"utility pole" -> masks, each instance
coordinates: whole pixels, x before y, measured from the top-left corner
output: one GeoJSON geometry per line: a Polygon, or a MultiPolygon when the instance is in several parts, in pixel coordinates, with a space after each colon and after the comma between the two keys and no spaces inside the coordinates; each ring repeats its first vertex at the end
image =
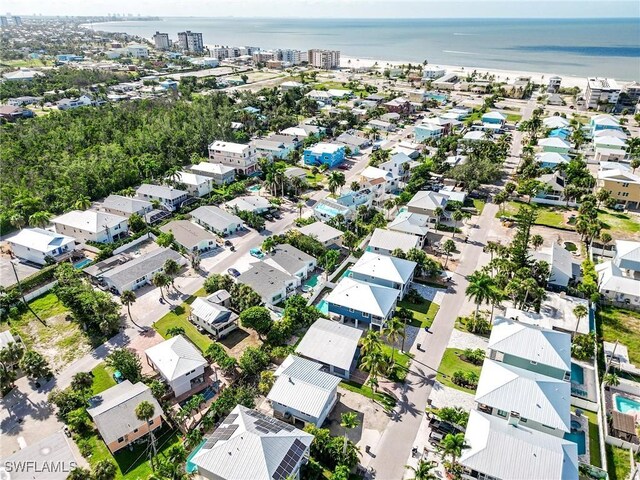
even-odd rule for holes
{"type": "Polygon", "coordinates": [[[603,378],[607,375],[616,350],[619,342],[620,341],[616,340],[615,344],[609,359],[607,363],[606,368],[604,373],[603,378]]]}
{"type": "Polygon", "coordinates": [[[47,326],[46,322],[44,322],[30,306],[26,300],[24,296],[23,290],[17,272],[15,265],[15,263],[19,261],[17,259],[13,259],[10,261],[14,274],[17,283],[21,298],[23,302],[27,308],[36,318],[39,321],[44,325],[47,326]]]}

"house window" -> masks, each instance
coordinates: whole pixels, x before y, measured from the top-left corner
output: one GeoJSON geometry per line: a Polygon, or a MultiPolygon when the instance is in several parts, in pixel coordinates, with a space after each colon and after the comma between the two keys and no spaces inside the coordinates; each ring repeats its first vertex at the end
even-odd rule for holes
{"type": "Polygon", "coordinates": [[[527,423],[528,419],[523,417],[521,417],[520,420],[521,423],[527,423]]]}
{"type": "Polygon", "coordinates": [[[498,409],[497,411],[497,415],[503,418],[506,418],[508,413],[509,412],[507,412],[503,410],[498,409]]]}
{"type": "Polygon", "coordinates": [[[124,437],[120,437],[119,439],[118,437],[118,443],[122,443],[124,441],[124,437]]]}
{"type": "Polygon", "coordinates": [[[354,310],[353,308],[349,308],[348,310],[351,314],[352,312],[353,314],[354,310]]]}
{"type": "Polygon", "coordinates": [[[137,428],[133,430],[133,433],[137,433],[138,432],[138,428],[137,428]]]}
{"type": "Polygon", "coordinates": [[[370,314],[365,312],[363,312],[362,315],[365,318],[369,318],[370,314]]]}
{"type": "Polygon", "coordinates": [[[622,187],[625,188],[627,188],[629,185],[629,183],[622,183],[622,187]]]}
{"type": "Polygon", "coordinates": [[[533,365],[537,365],[537,362],[532,360],[531,362],[530,360],[530,364],[533,365]]]}

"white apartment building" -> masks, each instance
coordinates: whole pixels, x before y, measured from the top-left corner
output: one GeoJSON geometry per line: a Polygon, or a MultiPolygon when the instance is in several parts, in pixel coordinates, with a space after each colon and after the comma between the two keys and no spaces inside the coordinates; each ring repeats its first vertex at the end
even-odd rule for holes
{"type": "Polygon", "coordinates": [[[589,109],[598,109],[605,105],[613,105],[617,104],[621,89],[615,80],[611,78],[589,77],[588,80],[588,84],[585,93],[585,106],[589,109]]]}
{"type": "Polygon", "coordinates": [[[134,58],[148,58],[149,54],[148,48],[144,45],[138,44],[133,44],[126,47],[128,53],[134,58]]]}
{"type": "Polygon", "coordinates": [[[152,37],[156,48],[160,50],[166,50],[170,48],[171,44],[168,33],[161,33],[158,30],[152,37]]]}
{"type": "Polygon", "coordinates": [[[211,163],[221,163],[221,164],[234,167],[237,173],[248,175],[256,171],[257,163],[257,156],[255,147],[249,145],[220,141],[214,141],[209,147],[209,158],[211,163]]]}
{"type": "Polygon", "coordinates": [[[308,52],[308,59],[309,65],[318,68],[328,70],[338,68],[340,65],[340,51],[332,50],[310,49],[308,52]]]}
{"type": "Polygon", "coordinates": [[[297,65],[304,61],[307,61],[308,57],[308,52],[304,51],[289,49],[279,49],[275,51],[277,60],[280,60],[286,63],[293,65],[297,65]]]}
{"type": "Polygon", "coordinates": [[[194,52],[202,52],[204,48],[202,33],[196,33],[188,30],[185,32],[178,32],[178,42],[181,49],[194,52]]]}

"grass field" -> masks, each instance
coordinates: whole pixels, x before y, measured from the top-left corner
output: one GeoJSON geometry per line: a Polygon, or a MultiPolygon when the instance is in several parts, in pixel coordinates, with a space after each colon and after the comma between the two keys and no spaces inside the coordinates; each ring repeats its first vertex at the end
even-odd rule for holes
{"type": "Polygon", "coordinates": [[[164,338],[168,338],[166,331],[172,327],[182,327],[186,335],[203,353],[209,345],[213,343],[213,340],[207,336],[200,333],[195,326],[188,319],[190,312],[190,304],[199,296],[204,296],[206,292],[202,289],[187,299],[183,304],[177,307],[172,311],[168,313],[155,323],[153,324],[153,328],[164,338]]]}
{"type": "Polygon", "coordinates": [[[116,383],[112,376],[113,374],[112,370],[105,365],[105,363],[101,363],[92,370],[93,377],[94,376],[92,389],[94,396],[109,388],[116,385],[116,383]]]}
{"type": "Polygon", "coordinates": [[[627,237],[632,234],[640,232],[640,223],[630,216],[626,214],[617,212],[613,212],[602,210],[598,210],[598,219],[604,224],[604,228],[615,238],[621,235],[627,237]]]}
{"type": "Polygon", "coordinates": [[[454,384],[451,380],[451,378],[456,371],[461,371],[468,372],[472,371],[480,375],[481,367],[464,361],[458,357],[462,354],[462,350],[450,348],[446,349],[437,373],[437,380],[444,385],[460,390],[467,393],[474,393],[476,389],[470,389],[454,384]]]}
{"type": "MultiPolygon", "coordinates": [[[[534,208],[538,215],[535,224],[557,228],[572,229],[574,228],[566,222],[564,214],[565,208],[561,207],[551,207],[532,203],[530,206],[534,208]]],[[[518,213],[520,206],[527,204],[524,202],[514,201],[510,201],[501,206],[496,215],[496,217],[508,216],[513,216],[518,213]]]]}
{"type": "Polygon", "coordinates": [[[477,211],[477,212],[479,216],[482,212],[486,204],[486,202],[480,199],[473,199],[473,204],[477,211]]]}
{"type": "Polygon", "coordinates": [[[597,467],[602,467],[600,446],[599,437],[598,422],[597,413],[588,411],[583,411],[584,415],[588,418],[589,422],[589,444],[590,460],[591,464],[597,467]]]}
{"type": "MultiPolygon", "coordinates": [[[[356,382],[347,380],[342,380],[339,385],[346,390],[362,395],[370,399],[372,398],[373,391],[369,386],[360,384],[356,382]]],[[[377,402],[384,406],[385,410],[391,410],[396,404],[396,399],[384,392],[378,390],[373,397],[377,402]]]]}
{"type": "Polygon", "coordinates": [[[507,122],[514,122],[512,123],[518,122],[522,119],[522,115],[521,114],[507,113],[506,116],[507,118],[507,122]]]}
{"type": "Polygon", "coordinates": [[[403,307],[413,311],[414,319],[410,324],[415,327],[423,328],[428,326],[430,327],[439,309],[439,305],[426,300],[421,304],[416,304],[405,301],[398,302],[398,307],[403,307]]]}
{"type": "Polygon", "coordinates": [[[629,451],[609,444],[606,444],[607,457],[609,480],[627,480],[631,469],[629,451]]]}
{"type": "Polygon", "coordinates": [[[640,367],[640,312],[637,312],[609,306],[604,306],[597,311],[601,324],[602,334],[604,341],[614,342],[618,340],[628,348],[630,362],[640,367]]]}

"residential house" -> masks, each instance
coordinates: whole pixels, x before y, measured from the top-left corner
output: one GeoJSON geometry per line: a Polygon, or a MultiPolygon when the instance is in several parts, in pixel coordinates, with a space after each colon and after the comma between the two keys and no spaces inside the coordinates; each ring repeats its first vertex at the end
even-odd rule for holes
{"type": "Polygon", "coordinates": [[[217,248],[217,237],[212,233],[201,226],[187,220],[174,220],[160,227],[161,232],[172,234],[176,243],[183,247],[189,253],[196,253],[205,252],[217,248]]]}
{"type": "Polygon", "coordinates": [[[433,138],[439,138],[444,135],[445,127],[436,123],[428,121],[423,121],[422,123],[415,125],[414,130],[414,138],[415,142],[420,143],[433,138]]]}
{"type": "Polygon", "coordinates": [[[258,214],[264,213],[270,210],[272,206],[266,198],[254,195],[238,196],[224,204],[226,209],[233,212],[246,211],[252,212],[258,214]]]}
{"type": "Polygon", "coordinates": [[[396,151],[394,154],[392,149],[392,153],[390,159],[385,162],[379,164],[377,168],[390,173],[392,177],[391,184],[392,187],[400,187],[402,182],[408,181],[409,174],[412,167],[410,166],[414,163],[411,156],[403,152],[396,151]]]}
{"type": "Polygon", "coordinates": [[[548,129],[568,128],[570,126],[570,122],[564,117],[557,115],[544,118],[542,121],[543,126],[548,129]]]}
{"type": "Polygon", "coordinates": [[[603,135],[607,132],[606,131],[599,131],[604,134],[596,135],[593,139],[593,143],[596,149],[601,148],[620,150],[624,150],[627,146],[627,144],[625,140],[617,135],[603,135]]]}
{"type": "Polygon", "coordinates": [[[188,393],[194,394],[206,387],[205,368],[209,365],[197,348],[180,334],[144,350],[147,362],[161,377],[168,385],[175,397],[183,396],[188,393]]]}
{"type": "Polygon", "coordinates": [[[362,136],[358,136],[357,132],[353,131],[354,132],[345,132],[337,137],[336,142],[344,145],[345,147],[350,149],[352,155],[357,155],[365,148],[371,146],[371,140],[362,136]]]}
{"type": "Polygon", "coordinates": [[[283,91],[287,91],[292,90],[298,88],[303,88],[304,84],[299,82],[293,81],[288,81],[281,84],[280,83],[280,87],[283,91]]]}
{"type": "Polygon", "coordinates": [[[571,334],[551,330],[498,316],[494,321],[488,345],[487,358],[526,370],[560,380],[569,381],[571,377],[571,334]]]}
{"type": "Polygon", "coordinates": [[[280,134],[302,139],[310,137],[314,137],[319,138],[325,136],[326,128],[315,125],[307,124],[301,124],[295,127],[290,127],[281,131],[280,134]]]}
{"type": "Polygon", "coordinates": [[[382,329],[386,323],[395,313],[398,299],[400,295],[400,290],[381,285],[358,280],[346,276],[337,285],[326,298],[329,316],[336,315],[343,321],[353,322],[356,327],[361,323],[382,329]]]}
{"type": "Polygon", "coordinates": [[[555,93],[559,92],[561,86],[562,80],[562,78],[558,76],[552,76],[548,78],[547,93],[555,93]]]}
{"type": "Polygon", "coordinates": [[[635,309],[640,309],[640,242],[619,240],[615,241],[615,255],[611,261],[606,261],[595,266],[599,276],[599,291],[607,300],[635,309]]]}
{"type": "Polygon", "coordinates": [[[387,225],[388,230],[399,232],[416,236],[419,239],[418,244],[420,247],[424,246],[426,241],[429,230],[430,216],[404,211],[398,214],[394,220],[387,225]]]}
{"type": "Polygon", "coordinates": [[[296,347],[295,353],[303,357],[321,363],[332,374],[348,380],[356,367],[359,353],[359,341],[364,331],[338,322],[320,318],[312,324],[296,347]]]}
{"type": "Polygon", "coordinates": [[[447,199],[447,203],[452,202],[457,202],[463,205],[466,199],[466,192],[460,190],[456,191],[454,186],[446,185],[440,189],[438,193],[445,196],[447,199]]]}
{"type": "Polygon", "coordinates": [[[541,168],[549,168],[554,169],[558,167],[558,165],[565,164],[569,163],[569,157],[556,152],[544,152],[536,154],[535,158],[537,163],[539,164],[541,168]]]}
{"type": "Polygon", "coordinates": [[[488,140],[488,139],[485,133],[481,130],[473,130],[466,132],[463,137],[462,140],[467,141],[471,141],[471,142],[488,140]]]}
{"type": "Polygon", "coordinates": [[[459,462],[465,469],[464,478],[491,479],[552,480],[578,480],[578,459],[577,444],[572,441],[548,435],[524,425],[513,425],[499,418],[475,410],[471,410],[465,433],[465,443],[469,448],[463,449],[459,462]]]}
{"type": "Polygon", "coordinates": [[[317,221],[309,225],[299,228],[299,232],[304,235],[314,238],[326,248],[340,248],[342,245],[342,238],[345,233],[321,221],[317,221]]]}
{"type": "Polygon", "coordinates": [[[40,265],[46,265],[48,258],[56,262],[67,258],[75,249],[75,238],[39,228],[29,228],[21,230],[15,235],[7,239],[9,245],[14,256],[22,261],[33,263],[40,265]]]}
{"type": "Polygon", "coordinates": [[[186,265],[186,259],[176,251],[169,248],[159,248],[134,258],[116,262],[111,261],[113,257],[86,268],[83,272],[90,276],[98,283],[105,286],[115,293],[120,294],[129,290],[133,291],[144,286],[152,284],[153,275],[162,271],[166,261],[170,259],[182,266],[186,265]]]}
{"type": "Polygon", "coordinates": [[[44,97],[26,96],[16,97],[7,99],[6,102],[7,105],[22,107],[29,105],[35,104],[41,101],[44,97]]]}
{"type": "Polygon", "coordinates": [[[621,130],[620,123],[618,119],[610,115],[603,114],[601,115],[596,115],[590,118],[589,125],[592,131],[593,136],[597,132],[603,130],[621,130]]]}
{"type": "Polygon", "coordinates": [[[244,226],[243,221],[239,217],[216,206],[201,206],[190,213],[193,221],[218,235],[223,237],[234,233],[243,230],[244,226]]]}
{"type": "Polygon", "coordinates": [[[254,480],[299,479],[301,466],[308,462],[310,445],[314,437],[288,424],[238,404],[209,437],[206,437],[204,443],[190,461],[196,466],[199,477],[211,480],[232,480],[249,479],[254,480]]]}
{"type": "Polygon", "coordinates": [[[38,438],[21,448],[16,444],[15,451],[11,452],[8,447],[3,447],[3,469],[6,468],[4,476],[16,480],[28,480],[34,478],[52,480],[66,480],[70,472],[80,465],[85,461],[78,450],[65,434],[62,429],[58,429],[55,433],[48,435],[40,429],[38,433],[38,438]]]}
{"type": "Polygon", "coordinates": [[[57,101],[56,105],[59,110],[68,110],[86,106],[91,106],[95,104],[91,97],[83,95],[77,98],[67,98],[57,101]]]}
{"type": "Polygon", "coordinates": [[[503,127],[506,121],[507,117],[503,114],[497,111],[491,111],[482,115],[481,120],[483,124],[496,125],[503,127]]]}
{"type": "Polygon", "coordinates": [[[542,203],[565,204],[573,206],[577,205],[575,202],[567,200],[564,195],[566,181],[562,173],[556,170],[552,173],[540,175],[537,180],[544,185],[544,189],[538,192],[535,196],[531,198],[531,201],[535,203],[542,203]]]}
{"type": "Polygon", "coordinates": [[[430,218],[430,223],[436,223],[436,209],[440,208],[444,211],[446,207],[448,200],[447,196],[431,191],[418,191],[407,204],[407,211],[411,213],[415,213],[426,216],[430,218]]]}
{"type": "MultiPolygon", "coordinates": [[[[409,290],[417,264],[415,262],[390,256],[385,254],[375,253],[368,249],[349,270],[349,277],[353,279],[399,290],[399,297],[401,300],[409,290]]],[[[407,238],[404,245],[405,247],[411,244],[411,239],[407,238]]],[[[384,245],[384,250],[388,250],[391,245],[384,245]]],[[[397,231],[392,233],[397,236],[397,231]]]]}
{"type": "Polygon", "coordinates": [[[284,420],[302,428],[307,424],[311,424],[320,428],[337,401],[337,387],[342,379],[338,377],[322,371],[323,365],[314,361],[290,354],[278,368],[275,373],[276,380],[267,396],[273,410],[275,418],[284,420]]]}
{"type": "Polygon", "coordinates": [[[413,105],[407,98],[402,97],[398,97],[394,99],[386,102],[381,105],[389,112],[397,113],[403,115],[407,115],[413,113],[415,109],[413,105]]]}
{"type": "Polygon", "coordinates": [[[264,303],[268,305],[275,305],[286,299],[300,284],[300,278],[294,276],[276,267],[265,262],[260,261],[252,264],[250,268],[235,279],[238,283],[245,284],[249,286],[260,295],[264,303]]]}
{"type": "Polygon", "coordinates": [[[445,75],[446,71],[445,69],[440,67],[427,65],[423,67],[422,74],[422,81],[426,83],[426,82],[438,79],[445,75]]]}
{"type": "Polygon", "coordinates": [[[23,118],[29,118],[34,116],[34,113],[30,110],[18,106],[6,105],[0,105],[0,118],[10,122],[23,118]]]}
{"type": "Polygon", "coordinates": [[[324,221],[328,221],[334,218],[338,215],[342,215],[345,219],[350,220],[353,216],[353,210],[347,206],[341,204],[329,198],[325,198],[318,201],[313,207],[313,215],[319,220],[324,221]]]}
{"type": "MultiPolygon", "coordinates": [[[[417,160],[420,156],[421,152],[421,147],[418,143],[408,142],[400,142],[393,146],[391,150],[391,158],[399,154],[401,154],[405,157],[409,158],[409,161],[417,160]]],[[[383,168],[381,163],[378,167],[383,168]]],[[[384,163],[388,163],[390,160],[384,163]]]]}
{"type": "Polygon", "coordinates": [[[543,152],[554,152],[558,153],[562,155],[568,155],[573,147],[570,143],[558,137],[552,137],[548,138],[542,139],[537,143],[542,149],[543,152]]]}
{"type": "Polygon", "coordinates": [[[374,231],[367,247],[367,252],[377,253],[384,255],[391,255],[392,252],[399,249],[405,253],[414,248],[421,249],[421,238],[415,235],[386,229],[376,228],[374,231]]]}
{"type": "Polygon", "coordinates": [[[306,182],[307,178],[307,174],[310,172],[306,170],[306,169],[298,167],[290,167],[286,169],[284,173],[286,177],[290,180],[294,178],[298,178],[301,180],[306,182]]]}
{"type": "Polygon", "coordinates": [[[368,166],[361,172],[359,180],[360,188],[363,189],[368,189],[373,195],[373,203],[381,206],[387,196],[386,194],[397,189],[396,184],[391,173],[376,167],[368,166]]]}
{"type": "Polygon", "coordinates": [[[393,123],[377,119],[373,119],[368,122],[367,127],[372,130],[376,129],[375,130],[387,132],[392,132],[396,130],[396,126],[393,123]]]}
{"type": "Polygon", "coordinates": [[[76,210],[70,211],[51,220],[57,233],[70,236],[83,242],[88,241],[92,241],[102,243],[109,243],[114,242],[126,236],[128,232],[128,219],[119,215],[91,210],[82,211],[76,210]]]}
{"type": "Polygon", "coordinates": [[[237,173],[245,175],[249,175],[254,173],[258,167],[257,164],[257,154],[255,148],[251,145],[247,145],[230,142],[216,141],[209,145],[209,161],[212,163],[220,163],[224,165],[234,167],[237,173]]]}
{"type": "Polygon", "coordinates": [[[318,143],[310,147],[305,148],[303,154],[304,164],[313,166],[323,164],[327,164],[330,168],[335,167],[344,161],[346,153],[346,149],[344,145],[340,145],[329,143],[318,143]]]}
{"type": "Polygon", "coordinates": [[[171,212],[172,212],[181,207],[184,202],[189,198],[189,192],[174,188],[170,186],[146,184],[142,184],[136,191],[136,196],[152,203],[159,202],[161,206],[171,212]]]}
{"type": "Polygon", "coordinates": [[[547,288],[554,290],[565,290],[569,286],[575,286],[581,275],[581,271],[580,262],[567,250],[562,246],[557,243],[553,243],[551,247],[538,252],[534,252],[533,255],[537,260],[542,260],[548,263],[550,267],[550,272],[547,285],[547,288]]]}
{"type": "Polygon", "coordinates": [[[134,214],[142,216],[150,212],[154,208],[151,202],[134,197],[130,197],[121,195],[110,195],[100,204],[100,209],[108,213],[122,216],[127,218],[134,214]]]}
{"type": "Polygon", "coordinates": [[[210,177],[191,172],[181,171],[176,174],[176,182],[184,186],[189,194],[196,197],[202,197],[211,193],[213,186],[213,182],[210,177]]]}
{"type": "Polygon", "coordinates": [[[221,163],[200,162],[201,163],[190,166],[191,171],[199,175],[210,177],[216,185],[222,185],[232,183],[235,179],[235,168],[221,163]]]}
{"type": "Polygon", "coordinates": [[[621,92],[621,89],[613,78],[590,77],[588,80],[587,87],[585,91],[585,106],[589,109],[593,109],[602,110],[616,105],[621,92]]]}
{"type": "Polygon", "coordinates": [[[266,263],[275,267],[288,274],[301,280],[306,280],[317,266],[317,262],[314,257],[288,244],[278,244],[272,251],[268,252],[263,260],[266,263]]]}
{"type": "Polygon", "coordinates": [[[304,96],[319,103],[325,104],[331,104],[333,99],[332,95],[328,91],[316,90],[312,90],[304,96]]]}
{"type": "Polygon", "coordinates": [[[164,412],[148,386],[141,382],[132,384],[129,380],[125,380],[91,398],[89,402],[91,406],[86,410],[94,422],[99,433],[107,447],[112,454],[126,447],[135,442],[139,442],[145,435],[161,427],[164,412]],[[147,420],[141,420],[137,418],[136,409],[141,402],[149,402],[154,408],[153,418],[147,420]]]}
{"type": "Polygon", "coordinates": [[[394,112],[389,112],[391,113],[384,114],[380,116],[380,120],[387,122],[393,123],[397,123],[401,118],[401,114],[394,112]]]}
{"type": "Polygon", "coordinates": [[[277,140],[272,138],[266,138],[264,139],[256,139],[251,141],[251,144],[255,150],[258,156],[270,159],[278,159],[282,160],[287,158],[296,148],[297,143],[290,140],[286,141],[277,140]]]}
{"type": "Polygon", "coordinates": [[[189,318],[191,322],[205,330],[217,340],[224,338],[230,333],[238,328],[238,315],[230,310],[223,304],[225,300],[229,298],[229,294],[223,289],[212,294],[205,298],[200,297],[196,298],[192,304],[189,318]],[[220,302],[222,297],[223,303],[220,302]]]}
{"type": "Polygon", "coordinates": [[[612,169],[610,170],[599,170],[597,176],[598,188],[608,190],[612,199],[629,209],[637,209],[640,205],[640,176],[623,169],[612,169]]]}
{"type": "Polygon", "coordinates": [[[560,438],[571,431],[570,419],[571,383],[565,380],[551,377],[502,362],[485,359],[476,391],[475,400],[479,411],[495,416],[512,425],[521,425],[560,438]]]}
{"type": "Polygon", "coordinates": [[[24,68],[20,68],[17,70],[1,74],[5,81],[18,81],[22,82],[27,81],[31,81],[37,76],[42,76],[46,75],[41,71],[32,69],[24,68]]]}

